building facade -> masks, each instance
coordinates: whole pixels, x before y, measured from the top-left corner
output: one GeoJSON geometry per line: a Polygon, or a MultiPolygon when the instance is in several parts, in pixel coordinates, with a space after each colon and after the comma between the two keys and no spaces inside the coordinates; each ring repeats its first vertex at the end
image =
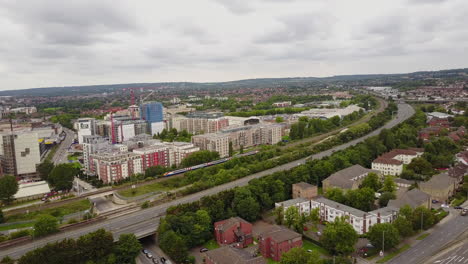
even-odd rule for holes
{"type": "Polygon", "coordinates": [[[239,217],[233,217],[231,218],[214,223],[214,227],[215,235],[216,240],[219,245],[231,245],[238,248],[243,248],[253,243],[252,228],[252,224],[239,217]]]}
{"type": "Polygon", "coordinates": [[[37,177],[37,165],[39,165],[41,161],[41,156],[37,133],[29,131],[20,131],[16,132],[11,132],[0,134],[1,144],[0,150],[2,170],[3,174],[13,175],[17,177],[17,179],[29,179],[37,177]]]}
{"type": "Polygon", "coordinates": [[[155,145],[132,150],[134,151],[132,152],[139,155],[140,155],[143,169],[143,171],[150,167],[155,166],[160,166],[167,167],[170,165],[169,154],[169,149],[167,146],[161,145],[155,145]]]}
{"type": "Polygon", "coordinates": [[[271,231],[268,231],[260,235],[258,239],[259,241],[259,250],[264,257],[273,259],[275,261],[280,261],[283,254],[294,248],[298,247],[302,247],[302,235],[286,228],[282,227],[278,227],[271,231]]]}
{"type": "Polygon", "coordinates": [[[91,154],[91,164],[90,168],[98,177],[101,180],[105,183],[111,183],[120,181],[129,177],[134,174],[143,173],[142,159],[140,155],[134,153],[128,152],[120,153],[122,152],[113,152],[109,153],[91,154]]]}
{"type": "Polygon", "coordinates": [[[91,135],[95,135],[95,124],[96,120],[93,118],[81,118],[77,120],[78,139],[78,143],[81,144],[83,143],[83,136],[91,135]]]}
{"type": "Polygon", "coordinates": [[[159,102],[149,102],[142,104],[140,107],[140,117],[141,119],[146,121],[149,134],[152,135],[159,133],[165,128],[164,117],[164,112],[163,105],[159,102]]]}
{"type": "Polygon", "coordinates": [[[293,199],[298,198],[312,199],[318,195],[318,190],[317,186],[312,185],[304,182],[300,182],[292,185],[292,197],[293,199]]]}

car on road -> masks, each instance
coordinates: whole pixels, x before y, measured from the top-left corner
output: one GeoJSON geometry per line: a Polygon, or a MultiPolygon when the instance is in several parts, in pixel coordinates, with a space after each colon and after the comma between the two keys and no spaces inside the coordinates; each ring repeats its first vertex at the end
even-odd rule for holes
{"type": "Polygon", "coordinates": [[[460,213],[461,216],[465,216],[468,215],[468,209],[462,209],[460,213]]]}
{"type": "Polygon", "coordinates": [[[201,253],[206,252],[209,250],[206,248],[201,248],[200,251],[201,253]]]}
{"type": "Polygon", "coordinates": [[[433,205],[434,204],[438,203],[438,201],[436,200],[432,200],[433,205]]]}

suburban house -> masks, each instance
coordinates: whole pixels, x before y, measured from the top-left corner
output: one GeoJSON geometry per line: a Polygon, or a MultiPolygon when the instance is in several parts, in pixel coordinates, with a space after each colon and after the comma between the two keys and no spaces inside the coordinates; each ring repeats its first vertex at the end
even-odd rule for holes
{"type": "Polygon", "coordinates": [[[292,195],[293,199],[298,198],[312,199],[318,195],[318,190],[317,186],[307,183],[303,182],[299,182],[292,185],[292,195]]]}
{"type": "Polygon", "coordinates": [[[418,134],[418,137],[424,141],[426,141],[430,139],[430,137],[437,136],[440,134],[443,128],[439,126],[434,126],[432,127],[427,127],[420,130],[418,134]]]}
{"type": "Polygon", "coordinates": [[[464,163],[460,162],[453,167],[451,167],[448,171],[448,175],[451,177],[456,179],[459,183],[463,182],[465,174],[466,176],[467,174],[468,165],[464,163]]]}
{"type": "Polygon", "coordinates": [[[411,190],[406,192],[396,199],[394,200],[390,200],[387,206],[388,207],[400,208],[406,205],[409,205],[412,209],[422,206],[426,208],[431,209],[431,199],[430,195],[418,189],[413,189],[411,190]]]}
{"type": "Polygon", "coordinates": [[[443,202],[448,202],[449,197],[450,197],[454,194],[456,189],[458,186],[458,181],[454,178],[450,177],[447,172],[436,175],[434,175],[429,181],[425,182],[421,182],[419,185],[420,190],[430,195],[432,200],[435,200],[443,202]]]}
{"type": "Polygon", "coordinates": [[[450,126],[450,121],[449,123],[448,118],[444,118],[434,117],[428,121],[428,125],[431,127],[435,127],[436,126],[445,128],[449,128],[450,126]]]}
{"type": "Polygon", "coordinates": [[[234,217],[214,223],[214,228],[216,241],[221,245],[231,245],[235,247],[242,248],[246,247],[253,242],[252,231],[252,224],[243,219],[239,217],[234,217]]]}
{"type": "Polygon", "coordinates": [[[339,217],[345,217],[345,219],[354,229],[359,234],[363,234],[367,232],[371,226],[377,223],[388,223],[397,218],[398,208],[390,206],[367,212],[345,205],[323,197],[319,197],[311,201],[311,209],[319,208],[319,214],[322,221],[332,222],[339,217]]]}
{"type": "Polygon", "coordinates": [[[379,174],[379,171],[365,168],[360,165],[354,165],[334,173],[327,178],[322,181],[323,189],[325,193],[328,189],[336,187],[345,190],[351,190],[359,188],[359,186],[364,178],[371,172],[379,174]]]}
{"type": "Polygon", "coordinates": [[[275,208],[281,207],[282,205],[284,212],[290,207],[293,206],[297,207],[300,214],[302,214],[309,215],[310,213],[311,206],[310,205],[310,201],[309,199],[301,198],[295,198],[297,199],[292,199],[281,202],[275,203],[275,208]]]}
{"type": "Polygon", "coordinates": [[[394,178],[394,181],[396,185],[400,188],[409,188],[413,183],[412,181],[400,178],[394,178]]]}
{"type": "Polygon", "coordinates": [[[205,254],[205,264],[224,264],[228,263],[243,264],[267,264],[266,260],[261,256],[257,256],[250,253],[246,250],[228,246],[224,246],[216,249],[207,251],[205,254]]]}
{"type": "Polygon", "coordinates": [[[383,175],[392,175],[396,176],[401,174],[403,170],[403,164],[407,164],[411,163],[412,159],[419,157],[423,154],[424,150],[417,148],[413,148],[409,149],[395,149],[382,155],[376,159],[372,163],[372,169],[380,171],[383,175]]]}
{"type": "Polygon", "coordinates": [[[291,249],[297,247],[302,247],[302,235],[284,227],[277,227],[260,235],[258,239],[259,241],[259,250],[264,257],[273,259],[275,261],[280,261],[282,254],[287,252],[291,249]]]}

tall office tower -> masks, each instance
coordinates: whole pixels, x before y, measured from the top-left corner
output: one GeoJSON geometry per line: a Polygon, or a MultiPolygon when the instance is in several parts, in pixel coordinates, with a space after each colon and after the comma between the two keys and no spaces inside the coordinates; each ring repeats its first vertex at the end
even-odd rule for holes
{"type": "Polygon", "coordinates": [[[40,162],[40,150],[37,133],[29,131],[20,131],[16,132],[11,132],[0,134],[1,144],[1,162],[3,174],[13,175],[20,179],[28,179],[37,177],[37,171],[36,167],[40,162]]]}
{"type": "Polygon", "coordinates": [[[156,134],[160,132],[165,128],[164,121],[164,112],[162,104],[158,102],[147,102],[149,103],[145,103],[140,106],[140,117],[147,122],[148,126],[148,130],[151,135],[152,135],[156,134]]]}
{"type": "Polygon", "coordinates": [[[77,122],[78,134],[78,138],[79,144],[82,144],[83,142],[83,136],[90,135],[95,135],[96,120],[93,118],[79,118],[77,122]]]}

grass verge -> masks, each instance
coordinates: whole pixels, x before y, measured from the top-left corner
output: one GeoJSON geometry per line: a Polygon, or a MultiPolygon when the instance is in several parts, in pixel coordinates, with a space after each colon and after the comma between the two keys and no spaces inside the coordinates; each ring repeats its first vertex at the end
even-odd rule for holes
{"type": "Polygon", "coordinates": [[[121,195],[125,197],[134,197],[142,195],[153,192],[162,191],[167,191],[172,189],[163,185],[159,182],[156,182],[156,183],[140,186],[134,189],[129,188],[131,189],[122,190],[118,192],[121,195]]]}
{"type": "Polygon", "coordinates": [[[376,262],[377,263],[384,263],[388,261],[394,257],[407,250],[411,247],[410,245],[406,244],[401,247],[384,256],[384,257],[376,262]]]}
{"type": "Polygon", "coordinates": [[[45,214],[49,214],[55,217],[61,217],[70,214],[86,210],[91,207],[91,203],[86,199],[78,201],[72,202],[58,207],[40,210],[31,212],[27,214],[18,214],[12,215],[7,217],[7,222],[27,221],[36,219],[40,215],[45,214]]]}
{"type": "Polygon", "coordinates": [[[217,242],[213,239],[210,240],[204,243],[202,247],[206,248],[210,250],[216,249],[220,247],[217,242]]]}
{"type": "Polygon", "coordinates": [[[30,222],[28,223],[21,223],[8,225],[2,226],[0,226],[0,231],[4,231],[14,229],[19,229],[28,227],[32,227],[34,224],[34,222],[30,222]]]}
{"type": "Polygon", "coordinates": [[[422,240],[431,234],[429,233],[426,233],[422,234],[415,239],[417,240],[422,240]]]}

